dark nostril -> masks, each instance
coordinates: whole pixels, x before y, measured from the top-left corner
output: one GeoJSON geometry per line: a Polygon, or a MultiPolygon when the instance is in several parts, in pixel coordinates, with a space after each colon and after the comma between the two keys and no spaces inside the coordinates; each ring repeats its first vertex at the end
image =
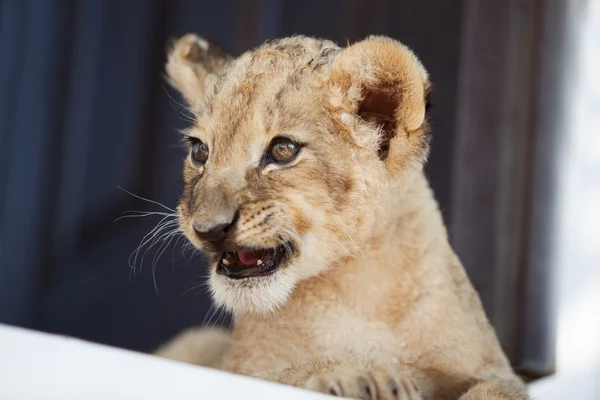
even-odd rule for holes
{"type": "Polygon", "coordinates": [[[229,223],[224,223],[218,224],[208,227],[195,223],[193,227],[196,234],[200,239],[207,241],[211,243],[217,243],[223,241],[226,237],[233,224],[236,221],[233,221],[229,223]]]}

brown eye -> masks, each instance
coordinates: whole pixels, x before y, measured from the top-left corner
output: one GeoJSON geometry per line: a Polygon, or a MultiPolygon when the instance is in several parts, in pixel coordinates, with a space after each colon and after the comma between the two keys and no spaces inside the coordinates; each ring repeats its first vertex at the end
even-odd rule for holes
{"type": "Polygon", "coordinates": [[[270,147],[269,156],[274,162],[279,163],[284,163],[292,161],[298,153],[300,149],[300,145],[296,142],[290,139],[281,137],[274,139],[270,147]]]}
{"type": "Polygon", "coordinates": [[[207,145],[197,139],[193,144],[191,151],[191,155],[193,162],[200,165],[204,165],[208,158],[209,154],[209,150],[207,145]]]}

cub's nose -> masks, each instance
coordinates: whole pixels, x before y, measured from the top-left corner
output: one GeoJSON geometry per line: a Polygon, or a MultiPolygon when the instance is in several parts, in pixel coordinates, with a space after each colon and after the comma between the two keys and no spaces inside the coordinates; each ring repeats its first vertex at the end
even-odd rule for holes
{"type": "Polygon", "coordinates": [[[193,221],[193,228],[195,233],[200,239],[208,242],[215,246],[220,245],[225,240],[237,221],[237,215],[230,222],[224,223],[220,223],[212,224],[205,221],[193,221]]]}

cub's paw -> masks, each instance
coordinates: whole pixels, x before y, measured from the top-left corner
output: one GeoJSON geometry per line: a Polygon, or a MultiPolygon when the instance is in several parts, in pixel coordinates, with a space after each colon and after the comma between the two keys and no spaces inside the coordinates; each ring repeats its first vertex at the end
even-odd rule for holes
{"type": "Polygon", "coordinates": [[[309,379],[305,387],[310,390],[330,394],[334,396],[359,399],[386,400],[390,399],[407,400],[420,400],[422,399],[417,388],[409,377],[381,368],[372,368],[365,370],[344,366],[326,374],[315,376],[309,379]]]}

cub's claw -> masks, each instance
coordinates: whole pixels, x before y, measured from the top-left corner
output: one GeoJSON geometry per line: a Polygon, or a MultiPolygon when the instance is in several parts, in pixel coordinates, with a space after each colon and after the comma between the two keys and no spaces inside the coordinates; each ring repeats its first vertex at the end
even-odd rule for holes
{"type": "Polygon", "coordinates": [[[310,378],[306,385],[307,389],[340,397],[352,398],[370,400],[421,400],[422,398],[413,382],[406,376],[400,375],[385,369],[371,369],[367,371],[345,367],[326,374],[314,376],[310,378]]]}

